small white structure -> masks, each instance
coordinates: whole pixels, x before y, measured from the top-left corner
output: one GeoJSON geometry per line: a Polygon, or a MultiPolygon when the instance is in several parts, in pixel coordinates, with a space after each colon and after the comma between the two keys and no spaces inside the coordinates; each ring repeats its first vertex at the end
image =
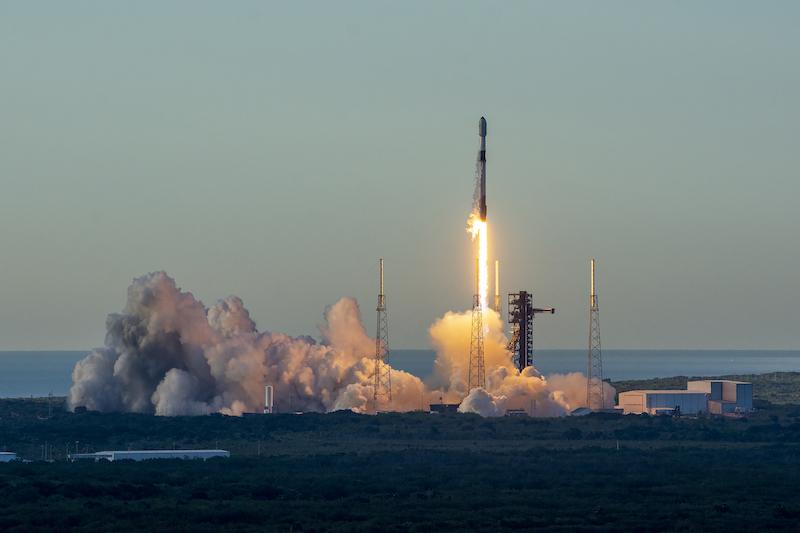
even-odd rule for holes
{"type": "Polygon", "coordinates": [[[92,453],[77,453],[68,455],[71,461],[80,460],[91,460],[98,461],[103,460],[110,461],[129,460],[138,461],[154,459],[185,459],[204,460],[216,457],[230,458],[230,452],[225,450],[127,450],[125,451],[103,451],[92,453]]]}
{"type": "Polygon", "coordinates": [[[623,409],[624,414],[647,414],[654,415],[678,413],[688,415],[694,415],[708,411],[708,396],[705,392],[682,390],[636,390],[619,393],[619,407],[623,409]]]}
{"type": "Polygon", "coordinates": [[[701,391],[708,394],[709,412],[713,414],[735,414],[753,411],[753,406],[752,402],[753,394],[753,383],[727,380],[699,380],[697,381],[689,381],[686,388],[691,391],[701,391]]]}
{"type": "Polygon", "coordinates": [[[13,452],[0,452],[0,463],[13,461],[17,459],[17,454],[13,452]]]}
{"type": "Polygon", "coordinates": [[[274,410],[274,390],[272,385],[265,385],[265,401],[264,414],[273,414],[274,410]]]}

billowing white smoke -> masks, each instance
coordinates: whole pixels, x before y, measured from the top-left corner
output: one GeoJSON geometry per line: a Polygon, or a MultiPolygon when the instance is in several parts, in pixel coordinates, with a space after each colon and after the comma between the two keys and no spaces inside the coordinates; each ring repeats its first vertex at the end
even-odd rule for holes
{"type": "MultiPolygon", "coordinates": [[[[326,309],[319,343],[309,336],[293,337],[279,333],[259,332],[240,298],[230,297],[207,308],[190,293],[181,291],[167,274],[158,271],[134,280],[129,288],[126,306],[121,313],[108,315],[105,347],[96,349],[75,365],[68,405],[102,411],[125,411],[169,415],[193,415],[217,412],[236,415],[263,410],[264,384],[275,387],[275,406],[278,412],[350,410],[358,412],[375,412],[371,379],[375,343],[364,330],[356,301],[345,297],[326,309]]],[[[538,416],[560,416],[586,403],[586,379],[581,373],[544,378],[531,367],[520,374],[512,363],[498,314],[487,311],[485,345],[487,388],[466,391],[470,313],[448,313],[430,327],[430,335],[437,352],[434,375],[426,388],[416,376],[392,369],[392,410],[405,411],[418,409],[441,397],[447,402],[460,403],[459,411],[499,417],[509,409],[523,409],[538,416]]],[[[614,390],[606,384],[608,404],[612,403],[614,390]]]]}
{"type": "MultiPolygon", "coordinates": [[[[328,411],[342,409],[366,412],[375,408],[370,402],[373,392],[369,378],[372,366],[369,357],[376,345],[365,333],[356,301],[344,297],[325,311],[325,325],[321,327],[322,344],[309,337],[292,337],[279,333],[259,332],[239,298],[233,297],[218,302],[208,310],[190,293],[181,291],[172,279],[163,272],[156,272],[134,280],[128,291],[128,301],[122,313],[109,315],[107,322],[106,346],[95,350],[75,366],[69,398],[70,407],[84,406],[99,411],[127,411],[168,415],[191,415],[218,412],[229,414],[260,411],[263,407],[263,385],[272,384],[275,388],[276,408],[280,411],[328,411]]],[[[418,409],[424,389],[419,378],[395,369],[392,376],[394,410],[418,409]]]]}
{"type": "MultiPolygon", "coordinates": [[[[468,350],[465,340],[470,338],[471,312],[457,313],[449,312],[430,327],[429,333],[437,352],[434,376],[429,385],[440,391],[441,397],[450,402],[460,402],[459,411],[477,413],[483,416],[502,416],[510,409],[521,409],[533,416],[560,416],[586,404],[587,381],[583,374],[551,375],[546,379],[531,366],[520,373],[513,363],[511,354],[506,348],[507,339],[503,334],[500,316],[495,311],[486,310],[484,316],[484,345],[486,372],[486,389],[474,389],[467,394],[468,350]]],[[[605,382],[604,391],[607,405],[613,405],[615,390],[605,382]]]]}

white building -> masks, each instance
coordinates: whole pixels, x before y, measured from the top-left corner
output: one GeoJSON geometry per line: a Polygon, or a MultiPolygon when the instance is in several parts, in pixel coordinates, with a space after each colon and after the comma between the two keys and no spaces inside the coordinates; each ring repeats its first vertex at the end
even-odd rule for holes
{"type": "Polygon", "coordinates": [[[752,383],[723,380],[700,380],[688,382],[687,390],[636,390],[619,393],[619,404],[616,408],[621,408],[625,414],[647,414],[654,415],[679,413],[683,415],[695,415],[703,413],[719,414],[721,415],[748,412],[752,410],[752,398],[753,390],[752,383]]]}
{"type": "Polygon", "coordinates": [[[700,381],[688,381],[687,389],[693,391],[702,391],[709,395],[709,412],[713,414],[727,414],[747,412],[752,410],[753,387],[752,383],[726,380],[700,380],[700,381]]]}
{"type": "Polygon", "coordinates": [[[73,461],[78,460],[93,460],[98,461],[102,460],[111,461],[128,460],[139,461],[153,459],[187,459],[204,460],[216,457],[230,458],[230,452],[225,450],[127,450],[125,451],[103,451],[92,453],[77,453],[69,455],[69,459],[73,461]]]}
{"type": "Polygon", "coordinates": [[[619,393],[619,408],[623,409],[624,414],[648,414],[652,415],[665,414],[671,414],[677,411],[681,414],[692,415],[708,412],[708,397],[706,393],[702,392],[682,390],[637,390],[619,393]]]}
{"type": "Polygon", "coordinates": [[[0,452],[0,463],[5,462],[9,462],[13,461],[17,459],[17,457],[16,453],[12,452],[0,452]]]}

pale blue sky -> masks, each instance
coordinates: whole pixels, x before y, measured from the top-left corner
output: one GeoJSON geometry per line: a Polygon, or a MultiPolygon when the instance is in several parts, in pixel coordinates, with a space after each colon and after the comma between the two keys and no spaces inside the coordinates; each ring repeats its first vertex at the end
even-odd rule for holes
{"type": "Polygon", "coordinates": [[[536,333],[539,347],[583,347],[586,341],[587,260],[597,256],[603,346],[623,348],[798,348],[800,147],[800,2],[284,2],[0,2],[0,349],[86,348],[103,343],[105,314],[120,310],[131,278],[163,268],[206,303],[233,293],[242,297],[261,329],[313,334],[326,305],[345,295],[359,298],[369,332],[374,329],[377,257],[386,257],[391,344],[396,347],[426,347],[428,325],[447,310],[470,307],[470,246],[463,226],[471,200],[478,117],[489,119],[488,202],[493,252],[503,261],[503,289],[533,289],[539,304],[557,306],[557,315],[540,320],[536,333]]]}

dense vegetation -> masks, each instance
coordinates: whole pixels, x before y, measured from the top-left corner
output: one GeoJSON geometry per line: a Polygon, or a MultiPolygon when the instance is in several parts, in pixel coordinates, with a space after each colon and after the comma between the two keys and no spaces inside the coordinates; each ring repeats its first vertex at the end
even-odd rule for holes
{"type": "MultiPolygon", "coordinates": [[[[591,416],[554,419],[505,418],[485,419],[472,415],[389,414],[362,416],[349,413],[231,417],[218,416],[166,418],[132,414],[68,413],[41,400],[0,400],[0,448],[8,448],[35,462],[0,464],[0,531],[41,529],[132,530],[217,530],[223,527],[288,531],[340,530],[433,531],[452,529],[500,530],[515,529],[614,529],[673,530],[794,528],[800,519],[800,406],[773,404],[761,398],[759,412],[746,419],[591,416]],[[101,463],[70,463],[59,460],[77,443],[81,451],[124,448],[220,447],[232,451],[232,459],[203,462],[166,461],[101,463]],[[55,462],[40,461],[45,441],[55,462]]],[[[772,378],[779,388],[799,377],[796,373],[772,378]]],[[[765,393],[756,380],[756,397],[765,393]]]]}
{"type": "Polygon", "coordinates": [[[679,530],[795,528],[800,514],[797,449],[770,445],[743,450],[672,447],[653,450],[588,448],[573,450],[534,447],[520,452],[412,449],[393,452],[334,453],[266,458],[237,458],[199,463],[175,461],[99,464],[40,463],[6,465],[0,469],[0,530],[83,528],[91,530],[164,530],[168,529],[215,530],[226,527],[296,531],[332,530],[347,531],[416,531],[525,529],[529,528],[679,530]]]}

